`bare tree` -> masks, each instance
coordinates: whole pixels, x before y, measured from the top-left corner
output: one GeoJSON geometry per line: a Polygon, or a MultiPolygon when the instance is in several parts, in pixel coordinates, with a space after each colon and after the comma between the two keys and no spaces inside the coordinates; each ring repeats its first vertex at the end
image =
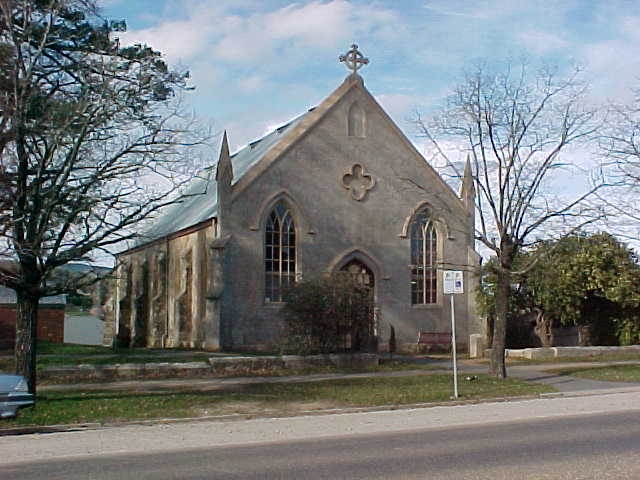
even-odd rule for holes
{"type": "Polygon", "coordinates": [[[114,36],[125,28],[124,22],[107,22],[99,17],[93,0],[0,0],[0,60],[3,66],[0,83],[0,213],[4,227],[0,239],[10,262],[0,263],[0,283],[15,290],[17,295],[16,372],[27,377],[31,393],[36,389],[36,335],[38,302],[44,296],[60,294],[95,279],[95,275],[61,276],[56,274],[59,268],[71,261],[86,260],[132,238],[137,224],[171,201],[171,193],[178,187],[176,168],[185,158],[185,148],[200,142],[193,133],[191,119],[181,113],[179,93],[187,88],[187,74],[169,69],[158,52],[141,45],[122,47],[114,36]]]}
{"type": "Polygon", "coordinates": [[[605,169],[609,182],[617,188],[608,191],[606,196],[601,196],[600,201],[610,207],[615,213],[619,236],[626,237],[637,241],[640,221],[640,213],[637,208],[637,202],[640,191],[640,109],[639,105],[640,97],[640,88],[635,91],[634,101],[627,105],[623,104],[617,104],[611,105],[608,114],[607,127],[600,137],[600,146],[602,154],[606,158],[605,169]]]}
{"type": "Polygon", "coordinates": [[[572,193],[573,185],[562,192],[552,192],[548,183],[577,165],[566,152],[572,144],[588,141],[596,128],[596,113],[585,106],[585,87],[579,81],[577,72],[563,79],[548,69],[532,74],[524,64],[513,70],[510,64],[504,73],[492,73],[481,67],[468,75],[449,98],[445,106],[429,122],[417,117],[418,127],[448,168],[456,170],[456,162],[447,155],[443,142],[452,142],[468,155],[467,162],[476,192],[476,239],[497,257],[496,316],[494,321],[490,373],[499,378],[506,378],[504,355],[506,330],[511,284],[535,264],[535,259],[518,271],[514,271],[514,260],[518,252],[545,237],[565,235],[594,220],[600,214],[585,203],[598,187],[591,184],[582,191],[572,193]]]}

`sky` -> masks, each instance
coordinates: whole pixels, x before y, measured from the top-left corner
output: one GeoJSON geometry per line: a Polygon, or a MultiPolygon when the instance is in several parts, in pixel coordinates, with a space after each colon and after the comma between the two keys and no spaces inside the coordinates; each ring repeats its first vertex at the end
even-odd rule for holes
{"type": "Polygon", "coordinates": [[[162,52],[171,66],[189,69],[194,90],[187,95],[188,105],[201,120],[212,125],[215,133],[227,130],[232,150],[260,137],[320,102],[339,85],[349,71],[337,60],[354,42],[371,62],[359,72],[371,92],[410,139],[419,144],[410,120],[415,111],[428,112],[440,105],[466,71],[478,63],[500,64],[509,60],[552,65],[563,71],[581,65],[595,101],[630,101],[632,87],[640,84],[640,0],[601,1],[573,0],[516,1],[502,0],[394,0],[374,1],[348,0],[321,0],[292,2],[271,0],[102,0],[102,15],[110,19],[125,19],[129,30],[119,36],[122,43],[145,43],[162,52]]]}

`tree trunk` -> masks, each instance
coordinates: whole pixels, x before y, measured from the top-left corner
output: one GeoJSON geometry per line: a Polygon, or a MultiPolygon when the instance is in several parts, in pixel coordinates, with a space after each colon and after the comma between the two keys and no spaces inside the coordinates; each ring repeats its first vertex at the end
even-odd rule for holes
{"type": "Polygon", "coordinates": [[[549,319],[541,309],[535,309],[536,317],[536,323],[534,329],[535,334],[537,335],[540,341],[542,347],[550,347],[553,345],[552,324],[551,320],[549,319]]]}
{"type": "Polygon", "coordinates": [[[500,268],[497,276],[496,295],[495,299],[496,305],[496,316],[494,322],[492,348],[491,353],[489,374],[497,378],[502,379],[507,378],[505,362],[505,348],[506,330],[509,307],[509,300],[511,277],[511,273],[510,269],[500,268]]]}
{"type": "Polygon", "coordinates": [[[16,374],[24,376],[27,380],[30,394],[36,395],[36,356],[37,334],[37,317],[39,298],[23,291],[17,291],[16,336],[15,350],[16,370],[16,374]]]}

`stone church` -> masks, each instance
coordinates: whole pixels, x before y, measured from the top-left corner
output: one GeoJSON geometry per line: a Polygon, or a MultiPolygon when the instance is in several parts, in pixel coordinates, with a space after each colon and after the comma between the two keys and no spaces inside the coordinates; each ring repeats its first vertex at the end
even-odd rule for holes
{"type": "Polygon", "coordinates": [[[474,191],[468,164],[458,195],[450,188],[409,141],[366,88],[357,70],[367,62],[355,46],[341,58],[351,71],[341,85],[314,108],[231,155],[225,133],[217,165],[199,173],[180,201],[163,210],[135,247],[119,254],[110,333],[131,346],[203,348],[213,350],[272,350],[280,339],[283,290],[296,282],[343,270],[358,276],[374,293],[374,332],[384,350],[393,324],[398,348],[415,346],[419,332],[450,332],[450,302],[442,287],[444,270],[464,270],[465,292],[454,297],[458,345],[467,348],[469,335],[482,330],[474,312],[475,269],[479,258],[473,247],[474,191]]]}

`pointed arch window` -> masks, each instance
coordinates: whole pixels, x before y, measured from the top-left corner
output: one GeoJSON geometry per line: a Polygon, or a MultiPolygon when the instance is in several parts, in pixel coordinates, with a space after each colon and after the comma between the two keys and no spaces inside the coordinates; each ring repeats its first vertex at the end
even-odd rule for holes
{"type": "Polygon", "coordinates": [[[436,303],[437,299],[437,234],[428,209],[424,209],[416,214],[411,224],[411,292],[412,304],[431,304],[436,303]]]}
{"type": "Polygon", "coordinates": [[[281,200],[275,206],[267,218],[265,230],[265,301],[270,302],[281,302],[284,290],[295,282],[296,268],[296,245],[295,224],[290,211],[281,200]]]}

